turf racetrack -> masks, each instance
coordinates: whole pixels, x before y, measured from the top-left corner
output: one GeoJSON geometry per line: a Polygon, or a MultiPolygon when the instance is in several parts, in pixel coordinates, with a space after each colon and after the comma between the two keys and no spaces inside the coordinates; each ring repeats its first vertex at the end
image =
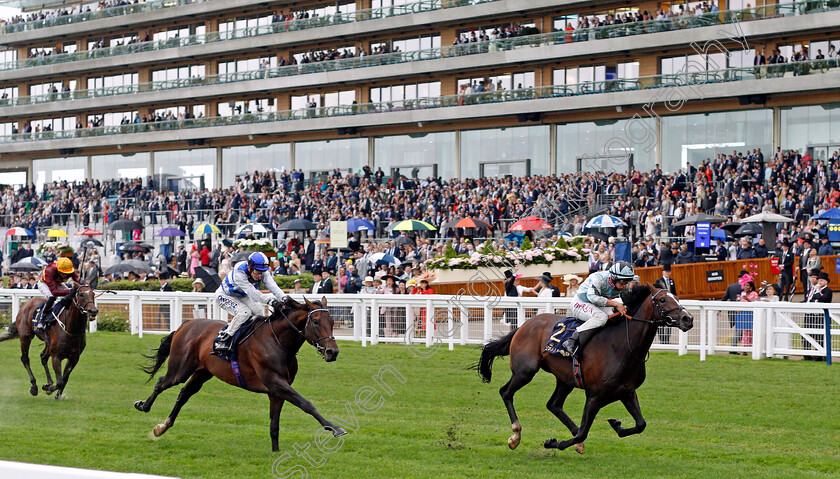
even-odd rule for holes
{"type": "MultiPolygon", "coordinates": [[[[310,478],[428,478],[595,477],[786,478],[837,477],[840,470],[840,366],[827,367],[824,363],[780,360],[753,361],[741,356],[716,356],[701,364],[697,355],[653,353],[648,364],[648,379],[638,393],[648,428],[640,435],[619,439],[605,420],[615,416],[629,426],[633,422],[620,404],[611,405],[600,412],[586,442],[586,453],[543,450],[542,443],[548,437],[567,438],[569,433],[544,407],[553,387],[553,379],[543,371],[515,397],[523,428],[522,443],[516,451],[508,450],[509,421],[497,390],[510,377],[506,359],[497,360],[493,382],[483,385],[475,372],[463,370],[479,356],[474,346],[439,351],[429,359],[419,359],[401,345],[381,345],[366,348],[343,342],[337,362],[326,364],[308,344],[299,353],[300,373],[294,386],[327,417],[350,418],[344,406],[350,401],[358,425],[340,445],[336,440],[320,446],[334,451],[326,455],[314,446],[318,422],[287,403],[280,418],[280,454],[270,453],[268,399],[264,396],[246,392],[213,379],[186,404],[174,426],[160,439],[150,439],[151,429],[169,414],[179,388],[173,388],[161,395],[148,415],[133,409],[133,401],[146,398],[153,387],[139,369],[140,353],[158,345],[160,336],[134,337],[127,334],[99,333],[89,336],[87,348],[68,385],[66,400],[56,401],[42,392],[31,398],[17,340],[0,344],[0,459],[191,478],[254,478],[303,477],[293,466],[304,465],[310,478]],[[355,404],[356,392],[384,391],[372,377],[385,365],[391,365],[405,377],[404,385],[388,372],[381,376],[394,395],[385,394],[379,411],[365,413],[355,404]],[[296,455],[295,443],[306,449],[317,468],[296,455]]],[[[577,422],[582,412],[582,392],[574,391],[565,408],[577,422]]],[[[40,345],[33,349],[33,370],[41,385],[44,375],[37,358],[40,345]]],[[[374,406],[379,396],[373,396],[368,406],[374,406]]]]}

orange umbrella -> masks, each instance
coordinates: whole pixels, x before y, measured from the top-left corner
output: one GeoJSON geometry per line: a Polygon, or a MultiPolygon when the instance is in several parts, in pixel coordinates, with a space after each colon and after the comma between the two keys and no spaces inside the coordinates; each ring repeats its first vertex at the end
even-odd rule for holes
{"type": "Polygon", "coordinates": [[[553,226],[541,218],[534,216],[528,216],[512,224],[508,231],[514,232],[521,231],[526,231],[545,230],[553,228],[553,226]]]}

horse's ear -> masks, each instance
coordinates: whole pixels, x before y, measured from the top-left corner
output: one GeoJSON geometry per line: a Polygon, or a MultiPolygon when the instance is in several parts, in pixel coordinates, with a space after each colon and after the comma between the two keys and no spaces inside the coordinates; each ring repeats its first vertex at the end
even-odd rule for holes
{"type": "Polygon", "coordinates": [[[313,307],[313,304],[304,296],[303,298],[306,305],[311,308],[313,307]]]}
{"type": "Polygon", "coordinates": [[[321,302],[323,307],[326,308],[327,306],[327,300],[326,296],[322,296],[322,298],[321,302]]]}
{"type": "Polygon", "coordinates": [[[645,281],[645,283],[649,290],[653,292],[654,291],[658,289],[652,284],[648,281],[645,281]]]}

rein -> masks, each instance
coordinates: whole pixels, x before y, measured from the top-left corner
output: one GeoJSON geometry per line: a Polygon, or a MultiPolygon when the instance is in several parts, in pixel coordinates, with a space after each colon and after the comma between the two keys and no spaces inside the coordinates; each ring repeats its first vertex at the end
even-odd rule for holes
{"type": "MultiPolygon", "coordinates": [[[[88,286],[81,286],[76,292],[73,297],[73,304],[79,312],[89,320],[92,313],[91,311],[86,309],[87,306],[93,302],[95,306],[95,296],[80,306],[79,304],[78,295],[81,290],[86,287],[91,288],[88,286]]],[[[84,334],[85,330],[79,333],[73,333],[68,330],[66,324],[59,316],[56,316],[56,321],[65,333],[71,336],[78,336],[84,334]]],[[[67,313],[69,315],[69,309],[67,313]]]]}
{"type": "Polygon", "coordinates": [[[651,319],[639,318],[625,314],[621,315],[625,318],[626,333],[627,343],[631,357],[637,361],[646,363],[650,357],[650,350],[648,349],[645,359],[640,359],[635,353],[630,339],[629,328],[630,321],[635,321],[650,324],[657,328],[661,326],[673,326],[677,320],[669,315],[674,311],[680,311],[686,309],[677,302],[678,306],[667,310],[663,310],[656,301],[657,296],[665,291],[661,289],[650,296],[652,307],[659,317],[656,319],[651,319]]]}
{"type": "MultiPolygon", "coordinates": [[[[285,320],[295,332],[297,332],[307,342],[316,348],[316,349],[323,357],[326,347],[319,344],[324,340],[334,340],[334,336],[324,336],[313,340],[308,337],[306,333],[308,333],[310,328],[310,320],[313,313],[318,312],[328,312],[329,310],[325,308],[318,308],[308,312],[305,325],[302,331],[294,325],[285,313],[282,313],[285,320]]],[[[272,329],[272,332],[280,345],[280,341],[276,334],[272,329]]]]}

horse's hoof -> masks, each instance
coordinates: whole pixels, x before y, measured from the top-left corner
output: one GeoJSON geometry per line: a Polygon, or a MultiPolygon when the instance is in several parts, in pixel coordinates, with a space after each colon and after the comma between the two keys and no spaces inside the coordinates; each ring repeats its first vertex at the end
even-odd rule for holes
{"type": "Polygon", "coordinates": [[[575,444],[574,447],[575,451],[579,453],[580,454],[584,454],[585,450],[585,448],[584,443],[578,443],[580,444],[575,444]]]}
{"type": "Polygon", "coordinates": [[[144,402],[143,400],[139,400],[134,403],[134,407],[138,410],[142,412],[148,412],[148,411],[144,409],[144,402]]]}
{"type": "Polygon", "coordinates": [[[511,450],[513,450],[517,448],[520,443],[521,439],[521,437],[517,435],[512,435],[508,440],[508,445],[511,450]]]}
{"type": "Polygon", "coordinates": [[[47,395],[51,395],[54,391],[55,393],[55,388],[52,386],[46,386],[46,384],[43,388],[47,395]]]}
{"type": "Polygon", "coordinates": [[[621,426],[621,422],[620,420],[611,418],[607,420],[610,425],[614,430],[618,431],[621,426]]]}
{"type": "Polygon", "coordinates": [[[29,390],[29,393],[33,396],[37,396],[38,394],[38,390],[37,385],[32,385],[29,390]]]}
{"type": "Polygon", "coordinates": [[[56,401],[60,400],[64,398],[63,393],[60,391],[58,391],[54,398],[56,401]]]}
{"type": "Polygon", "coordinates": [[[347,434],[346,430],[343,429],[343,428],[336,426],[331,427],[334,437],[338,437],[347,434]]]}
{"type": "Polygon", "coordinates": [[[544,443],[544,448],[556,448],[557,444],[557,442],[556,438],[549,438],[551,439],[547,439],[544,443]]]}
{"type": "Polygon", "coordinates": [[[42,385],[42,389],[45,391],[50,391],[50,387],[53,385],[49,383],[47,384],[42,385]]]}
{"type": "Polygon", "coordinates": [[[155,437],[159,437],[165,433],[168,428],[167,428],[165,424],[159,424],[153,429],[153,433],[155,437]]]}

